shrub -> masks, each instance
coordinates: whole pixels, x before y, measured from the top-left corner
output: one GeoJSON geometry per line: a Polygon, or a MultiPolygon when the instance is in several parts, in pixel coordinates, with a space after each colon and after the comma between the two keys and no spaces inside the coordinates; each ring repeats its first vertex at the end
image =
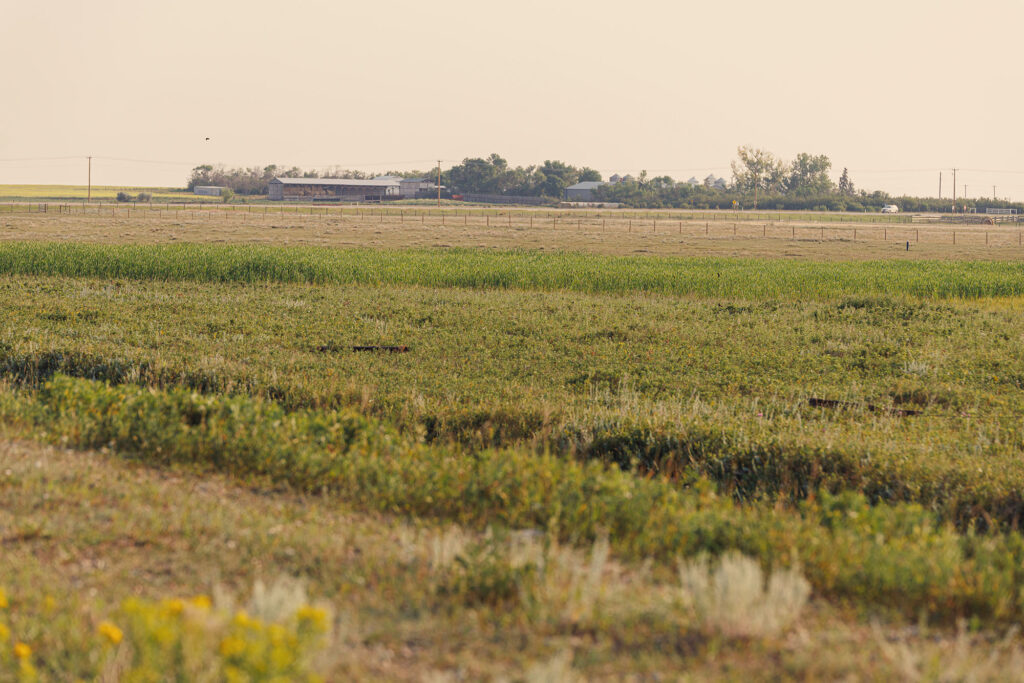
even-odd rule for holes
{"type": "Polygon", "coordinates": [[[133,196],[123,191],[119,191],[116,196],[116,201],[121,202],[129,202],[133,201],[133,196]]]}

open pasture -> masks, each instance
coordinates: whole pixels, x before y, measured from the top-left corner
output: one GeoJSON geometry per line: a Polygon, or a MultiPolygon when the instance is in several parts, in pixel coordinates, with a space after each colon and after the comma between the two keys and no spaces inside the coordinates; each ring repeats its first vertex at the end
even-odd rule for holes
{"type": "MultiPolygon", "coordinates": [[[[283,248],[228,234],[233,229],[311,236],[325,227],[307,216],[278,228],[207,220],[205,229],[237,244],[210,244],[200,226],[134,216],[105,236],[36,234],[0,244],[0,394],[1,590],[0,624],[32,654],[0,654],[0,673],[28,665],[48,679],[172,666],[174,646],[201,637],[194,672],[256,671],[277,662],[291,678],[315,671],[332,679],[437,676],[568,678],[688,670],[702,677],[888,678],[965,672],[992,679],[1020,668],[1024,644],[1008,629],[1024,621],[1024,542],[1021,538],[1024,434],[1024,276],[1011,260],[835,258],[678,258],[630,252],[631,232],[606,250],[581,241],[554,249],[395,249],[399,242],[343,250],[330,241],[283,248]],[[254,583],[284,575],[303,580],[284,612],[264,612],[254,583]],[[146,226],[191,234],[173,245],[164,233],[131,239],[146,226]],[[404,354],[353,350],[373,345],[408,346],[404,354]],[[294,643],[292,658],[274,655],[274,638],[294,643]],[[714,584],[728,601],[708,602],[714,584]]],[[[71,226],[102,233],[102,216],[0,216],[2,225],[71,226]]],[[[355,222],[339,229],[359,234],[381,229],[355,222]]],[[[545,229],[548,240],[580,233],[545,229]]],[[[420,234],[385,222],[397,234],[420,234]]]]}
{"type": "Polygon", "coordinates": [[[86,186],[67,185],[0,184],[0,202],[49,201],[71,200],[82,201],[91,196],[94,201],[114,200],[119,192],[126,192],[133,195],[143,192],[150,194],[156,201],[180,201],[184,198],[191,202],[209,198],[195,197],[190,193],[177,188],[161,187],[135,187],[94,185],[90,188],[86,186]]]}
{"type": "Polygon", "coordinates": [[[570,250],[613,255],[648,254],[672,256],[775,257],[829,261],[887,259],[1019,260],[1024,257],[1023,232],[1012,224],[989,226],[943,226],[865,221],[866,216],[798,214],[762,214],[714,212],[679,213],[558,210],[485,209],[357,208],[287,206],[184,207],[177,205],[132,206],[108,204],[100,206],[50,205],[44,213],[29,205],[0,205],[0,240],[81,241],[116,244],[194,242],[377,248],[381,249],[453,247],[488,249],[570,250]]]}

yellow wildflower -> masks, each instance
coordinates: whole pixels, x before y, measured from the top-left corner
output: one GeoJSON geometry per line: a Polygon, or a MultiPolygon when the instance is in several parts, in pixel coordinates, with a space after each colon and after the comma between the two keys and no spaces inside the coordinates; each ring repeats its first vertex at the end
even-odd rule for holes
{"type": "Polygon", "coordinates": [[[5,590],[0,586],[0,610],[9,606],[9,602],[5,590]]]}
{"type": "Polygon", "coordinates": [[[31,647],[23,642],[16,642],[14,646],[14,654],[16,658],[21,659],[27,659],[31,656],[32,652],[31,647]]]}
{"type": "Polygon", "coordinates": [[[285,642],[287,632],[285,628],[279,624],[271,624],[269,627],[269,635],[271,643],[275,645],[279,645],[285,642]]]}
{"type": "Polygon", "coordinates": [[[184,602],[179,599],[171,599],[163,601],[163,607],[166,612],[171,615],[180,615],[184,608],[184,602]]]}
{"type": "Polygon", "coordinates": [[[108,621],[103,621],[98,626],[98,632],[112,644],[115,645],[119,644],[123,638],[123,633],[121,629],[114,624],[108,621]]]}
{"type": "Polygon", "coordinates": [[[202,610],[207,610],[211,608],[212,602],[209,596],[205,595],[198,595],[190,600],[191,605],[202,610]]]}
{"type": "Polygon", "coordinates": [[[305,605],[296,612],[296,617],[301,627],[305,626],[317,633],[324,633],[327,629],[327,615],[325,610],[313,606],[305,605]]]}
{"type": "Polygon", "coordinates": [[[4,624],[0,622],[0,641],[6,641],[10,637],[11,633],[9,628],[4,624]]]}
{"type": "Polygon", "coordinates": [[[223,657],[228,658],[241,653],[246,649],[246,643],[242,638],[234,636],[230,636],[223,638],[220,644],[220,652],[223,657]]]}

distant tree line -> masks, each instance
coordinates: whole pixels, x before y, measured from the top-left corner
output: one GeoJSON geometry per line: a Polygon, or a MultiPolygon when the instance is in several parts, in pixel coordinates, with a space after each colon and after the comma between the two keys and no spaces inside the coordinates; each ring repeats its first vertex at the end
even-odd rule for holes
{"type": "MultiPolygon", "coordinates": [[[[643,170],[637,178],[600,186],[595,192],[595,201],[616,203],[635,208],[666,208],[849,211],[877,211],[887,204],[896,203],[902,211],[925,212],[951,212],[952,199],[894,197],[885,192],[857,190],[845,167],[837,184],[831,178],[832,163],[828,156],[801,153],[788,163],[765,149],[742,146],[737,149],[737,159],[731,163],[732,180],[727,182],[710,175],[702,181],[679,182],[667,175],[651,177],[643,170]]],[[[591,168],[574,166],[558,160],[546,160],[542,164],[512,167],[497,153],[484,158],[468,158],[441,173],[441,183],[449,194],[478,194],[561,199],[566,188],[581,181],[602,181],[601,173],[591,168]]],[[[229,168],[207,164],[195,167],[189,176],[188,189],[206,185],[226,187],[238,195],[267,194],[269,181],[276,177],[369,179],[375,174],[335,166],[317,170],[271,165],[246,168],[229,168]]],[[[1024,203],[976,198],[957,200],[956,210],[984,210],[988,208],[1014,208],[1024,213],[1024,203]]],[[[390,171],[384,175],[435,180],[437,171],[390,171]]]]}
{"type": "MultiPolygon", "coordinates": [[[[902,211],[923,212],[951,212],[954,208],[952,199],[905,197],[894,197],[884,191],[857,191],[847,169],[843,169],[838,183],[834,183],[828,175],[833,165],[827,156],[801,153],[791,162],[785,162],[766,150],[742,146],[737,149],[737,159],[731,163],[732,181],[721,188],[713,185],[711,175],[702,183],[678,182],[667,176],[648,178],[645,171],[636,179],[600,187],[595,193],[596,201],[613,202],[636,208],[752,209],[773,210],[859,211],[879,211],[884,205],[896,203],[902,211]]],[[[1024,212],[1024,203],[990,199],[957,199],[956,210],[983,211],[988,208],[1013,208],[1024,212]]]]}
{"type": "Polygon", "coordinates": [[[565,188],[583,181],[601,181],[601,175],[598,171],[585,167],[579,168],[560,161],[547,160],[539,165],[510,167],[506,160],[497,154],[492,154],[486,158],[467,158],[461,163],[442,173],[442,184],[446,185],[453,194],[489,194],[560,199],[565,188]]]}

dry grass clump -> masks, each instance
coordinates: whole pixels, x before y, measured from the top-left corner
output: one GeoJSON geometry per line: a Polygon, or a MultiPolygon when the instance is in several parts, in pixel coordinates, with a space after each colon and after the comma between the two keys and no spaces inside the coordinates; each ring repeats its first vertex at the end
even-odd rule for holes
{"type": "Polygon", "coordinates": [[[810,596],[810,585],[795,567],[772,571],[766,578],[759,562],[740,553],[729,552],[713,565],[706,555],[680,563],[679,574],[685,602],[689,604],[702,630],[715,632],[728,637],[767,637],[779,634],[795,622],[810,596]]]}

